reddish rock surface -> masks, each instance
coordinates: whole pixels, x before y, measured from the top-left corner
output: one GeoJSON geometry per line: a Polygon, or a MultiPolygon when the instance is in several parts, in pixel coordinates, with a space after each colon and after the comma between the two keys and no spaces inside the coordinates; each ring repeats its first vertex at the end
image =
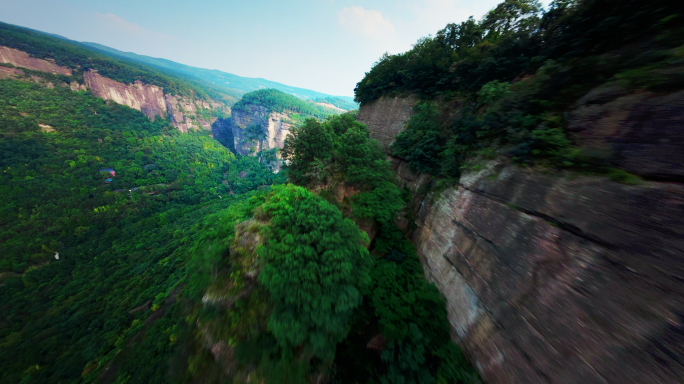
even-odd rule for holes
{"type": "Polygon", "coordinates": [[[0,66],[0,79],[9,78],[16,78],[24,76],[24,72],[19,69],[7,67],[4,67],[0,66]]]}
{"type": "Polygon", "coordinates": [[[84,79],[87,86],[95,96],[107,100],[111,100],[119,104],[126,105],[132,108],[143,112],[146,116],[152,120],[157,116],[166,117],[166,105],[162,88],[152,85],[148,85],[137,82],[133,84],[124,84],[102,76],[94,71],[86,71],[84,74],[84,79]]]}
{"type": "Polygon", "coordinates": [[[72,75],[71,69],[60,66],[50,61],[36,58],[31,56],[25,52],[4,46],[0,46],[0,62],[12,64],[17,67],[21,67],[33,70],[48,72],[55,74],[59,74],[68,76],[72,75]]]}
{"type": "Polygon", "coordinates": [[[445,296],[454,339],[466,348],[487,383],[669,383],[683,382],[684,294],[684,186],[666,183],[647,183],[642,186],[627,186],[597,177],[573,177],[569,173],[553,176],[492,164],[486,171],[462,176],[459,187],[445,190],[440,196],[428,196],[420,208],[414,239],[428,279],[434,282],[445,296]]]}
{"type": "MultiPolygon", "coordinates": [[[[566,115],[571,135],[579,146],[630,172],[657,181],[634,186],[615,183],[604,177],[577,176],[569,173],[527,170],[492,162],[483,172],[463,174],[457,186],[426,194],[431,184],[430,176],[412,172],[402,160],[390,158],[399,183],[411,188],[418,217],[413,237],[427,277],[444,294],[453,339],[463,346],[488,384],[583,383],[684,383],[684,185],[678,184],[684,174],[684,92],[662,93],[627,91],[615,84],[606,84],[587,93],[566,115]]],[[[368,125],[371,137],[379,139],[386,150],[412,113],[407,99],[380,99],[360,108],[359,119],[368,125]]]]}
{"type": "Polygon", "coordinates": [[[606,84],[591,91],[577,102],[577,107],[568,114],[569,128],[580,146],[607,157],[614,166],[648,178],[680,180],[684,177],[684,91],[672,93],[636,92],[628,93],[617,84],[606,84]]]}
{"type": "Polygon", "coordinates": [[[394,140],[397,134],[405,129],[405,125],[412,113],[413,107],[419,99],[413,96],[403,98],[399,97],[391,98],[383,97],[379,99],[363,105],[360,109],[357,117],[360,122],[367,124],[370,129],[370,137],[378,141],[385,152],[389,153],[389,147],[394,140]]]}
{"type": "MultiPolygon", "coordinates": [[[[163,88],[139,82],[132,84],[126,84],[104,77],[93,71],[84,72],[85,83],[94,95],[139,110],[152,120],[157,116],[170,119],[171,123],[182,132],[197,128],[209,130],[216,117],[212,117],[208,119],[197,116],[197,112],[201,109],[207,110],[212,109],[221,109],[230,114],[230,108],[215,102],[210,103],[205,101],[176,95],[165,94],[163,88]]],[[[72,89],[77,89],[78,84],[71,84],[72,89]]]]}

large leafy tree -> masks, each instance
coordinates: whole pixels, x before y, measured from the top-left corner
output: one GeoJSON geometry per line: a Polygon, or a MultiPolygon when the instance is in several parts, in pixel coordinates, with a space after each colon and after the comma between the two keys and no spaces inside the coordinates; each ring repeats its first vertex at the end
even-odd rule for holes
{"type": "Polygon", "coordinates": [[[334,355],[336,344],[344,339],[348,332],[348,321],[354,309],[361,303],[362,297],[361,291],[370,281],[369,273],[371,260],[365,246],[368,239],[351,220],[344,218],[337,208],[301,187],[289,185],[276,188],[263,207],[264,212],[271,218],[265,230],[266,241],[259,254],[265,264],[258,280],[270,291],[273,311],[269,320],[269,328],[281,346],[287,350],[303,347],[303,358],[315,356],[329,361],[334,355]]]}
{"type": "Polygon", "coordinates": [[[295,182],[304,184],[307,180],[307,174],[309,167],[314,161],[329,158],[332,154],[334,139],[332,133],[327,125],[323,125],[313,119],[307,119],[303,125],[292,130],[290,135],[286,138],[282,152],[283,158],[289,162],[289,176],[295,182]]]}

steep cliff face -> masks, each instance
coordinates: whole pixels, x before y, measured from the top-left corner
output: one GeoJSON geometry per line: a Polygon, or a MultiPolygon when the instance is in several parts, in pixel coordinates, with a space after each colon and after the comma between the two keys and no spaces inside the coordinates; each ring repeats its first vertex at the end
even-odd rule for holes
{"type": "Polygon", "coordinates": [[[0,46],[0,62],[11,64],[17,67],[21,67],[33,70],[53,73],[68,76],[72,76],[72,71],[68,68],[60,66],[50,61],[32,57],[25,52],[15,49],[3,46],[0,46]]]}
{"type": "Polygon", "coordinates": [[[164,93],[163,88],[138,82],[131,84],[126,84],[109,79],[100,75],[94,71],[88,71],[83,74],[86,85],[94,95],[139,110],[152,120],[157,116],[168,117],[173,125],[183,132],[188,132],[189,129],[200,128],[209,130],[216,117],[206,118],[198,116],[198,112],[203,110],[220,109],[229,114],[230,109],[222,104],[214,102],[210,103],[188,97],[183,97],[164,93]]]}
{"type": "Polygon", "coordinates": [[[608,83],[593,90],[579,100],[575,108],[568,115],[570,131],[576,134],[578,143],[583,147],[605,153],[615,166],[645,177],[668,180],[682,180],[684,176],[684,131],[682,127],[682,105],[684,105],[684,91],[672,93],[640,92],[628,92],[618,84],[608,83]]]}
{"type": "Polygon", "coordinates": [[[680,299],[684,289],[681,278],[684,231],[684,186],[664,183],[647,183],[642,186],[626,186],[596,177],[549,176],[492,163],[485,172],[463,175],[458,187],[427,197],[419,211],[418,228],[414,238],[428,276],[446,296],[454,337],[467,347],[485,379],[492,383],[575,383],[579,382],[642,383],[675,382],[684,372],[678,364],[677,347],[684,306],[680,299]],[[676,368],[671,371],[663,370],[664,365],[676,368]]]}
{"type": "MultiPolygon", "coordinates": [[[[210,102],[196,98],[165,93],[163,88],[154,85],[144,84],[138,81],[132,84],[125,84],[100,75],[97,71],[89,70],[83,72],[84,85],[72,80],[69,84],[62,84],[74,91],[85,90],[90,90],[95,96],[131,107],[142,112],[153,121],[158,116],[169,119],[174,126],[183,132],[197,128],[209,130],[216,119],[209,111],[218,110],[225,114],[230,114],[230,108],[223,104],[214,101],[210,102]]],[[[0,62],[11,64],[18,67],[68,76],[72,76],[72,70],[55,64],[49,61],[32,57],[25,52],[6,47],[0,45],[0,62]]],[[[0,67],[0,78],[20,78],[25,77],[23,71],[17,68],[0,67]]],[[[39,79],[33,79],[29,77],[28,80],[42,82],[46,82],[39,79]]],[[[51,83],[46,83],[47,86],[55,86],[51,83]]]]}
{"type": "MultiPolygon", "coordinates": [[[[579,144],[603,152],[612,163],[653,180],[639,185],[618,184],[603,177],[525,169],[501,162],[489,162],[482,171],[465,173],[454,187],[424,195],[431,177],[411,172],[402,160],[393,159],[398,180],[413,189],[418,217],[413,238],[428,277],[446,297],[453,339],[464,346],[487,383],[679,383],[684,375],[683,355],[684,293],[684,185],[661,180],[678,180],[682,171],[681,117],[680,94],[621,93],[599,97],[602,89],[595,89],[582,99],[569,114],[570,126],[578,135],[579,144]]],[[[397,100],[380,100],[372,103],[373,116],[390,116],[390,122],[409,118],[393,116],[397,100]]],[[[365,118],[372,136],[384,135],[390,123],[365,118]]],[[[363,105],[358,116],[370,116],[363,105]]]]}
{"type": "Polygon", "coordinates": [[[359,121],[371,127],[370,134],[371,138],[377,140],[383,149],[389,153],[389,147],[393,142],[397,134],[404,130],[406,124],[412,113],[413,107],[418,100],[415,96],[390,98],[384,97],[364,105],[359,110],[357,118],[359,121]]]}
{"type": "Polygon", "coordinates": [[[280,149],[283,148],[284,142],[292,126],[292,121],[287,113],[271,112],[264,106],[253,104],[247,104],[244,110],[235,110],[232,114],[232,122],[235,150],[242,155],[249,155],[258,152],[276,148],[280,149]],[[253,124],[261,127],[264,140],[252,141],[248,140],[245,134],[245,129],[253,124]]]}
{"type": "Polygon", "coordinates": [[[91,91],[96,96],[107,100],[111,100],[119,104],[126,105],[142,112],[153,121],[157,115],[166,118],[166,107],[163,90],[159,87],[150,85],[146,85],[139,82],[132,84],[126,84],[118,82],[102,76],[94,71],[86,71],[84,74],[84,80],[86,85],[91,91]]]}

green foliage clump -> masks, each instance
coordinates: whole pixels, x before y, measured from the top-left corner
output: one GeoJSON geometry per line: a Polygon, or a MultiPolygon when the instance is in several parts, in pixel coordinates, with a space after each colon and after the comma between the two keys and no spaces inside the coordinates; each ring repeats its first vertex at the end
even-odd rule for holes
{"type": "Polygon", "coordinates": [[[369,269],[371,261],[365,246],[368,239],[351,220],[344,218],[337,208],[301,187],[289,185],[274,188],[273,193],[263,205],[263,210],[269,217],[269,224],[264,233],[267,239],[259,254],[265,264],[258,279],[270,293],[273,311],[269,320],[269,328],[281,346],[291,349],[303,346],[305,356],[314,356],[326,360],[332,359],[336,344],[344,339],[348,331],[348,321],[353,311],[361,302],[361,292],[369,282],[369,269]]]}
{"type": "Polygon", "coordinates": [[[548,10],[544,11],[537,0],[505,0],[492,10],[479,22],[472,18],[459,24],[449,24],[433,37],[422,38],[407,52],[395,55],[385,54],[355,87],[355,100],[363,105],[384,95],[412,93],[428,98],[459,93],[472,95],[491,81],[509,82],[524,75],[533,73],[548,59],[584,58],[648,38],[656,37],[660,44],[672,47],[680,45],[683,35],[681,25],[682,14],[671,1],[661,0],[645,3],[638,0],[557,0],[552,2],[548,10]]]}
{"type": "MultiPolygon", "coordinates": [[[[360,123],[349,113],[319,121],[311,120],[286,140],[284,153],[289,162],[289,176],[291,180],[313,186],[343,183],[361,192],[351,197],[349,210],[335,201],[345,213],[358,220],[369,220],[377,232],[371,250],[377,258],[370,274],[372,283],[362,292],[366,300],[355,311],[351,320],[351,330],[346,340],[338,344],[332,372],[332,381],[343,382],[419,383],[478,383],[478,378],[458,348],[450,342],[449,327],[443,300],[435,286],[425,282],[420,263],[411,244],[393,222],[404,203],[402,193],[392,180],[389,164],[376,142],[369,138],[366,126],[360,123]],[[384,341],[377,354],[365,347],[369,339],[378,339],[379,335],[384,341]]],[[[420,134],[425,127],[439,129],[437,111],[432,104],[423,103],[418,106],[419,116],[412,120],[413,133],[407,134],[407,141],[420,134]]],[[[334,201],[329,192],[322,190],[319,194],[334,201]]]]}
{"type": "Polygon", "coordinates": [[[265,107],[270,112],[289,112],[314,117],[318,119],[322,119],[330,115],[336,113],[328,108],[322,107],[310,102],[304,101],[296,97],[275,89],[261,89],[243,95],[241,100],[232,107],[233,110],[246,111],[248,105],[259,105],[265,107]]]}
{"type": "Polygon", "coordinates": [[[290,134],[286,139],[283,148],[281,152],[284,160],[289,160],[288,169],[288,176],[294,182],[300,184],[305,184],[310,178],[313,163],[328,158],[332,155],[334,141],[333,134],[328,127],[322,125],[314,119],[307,119],[303,125],[293,128],[290,134]]]}
{"type": "Polygon", "coordinates": [[[421,102],[414,107],[414,113],[408,121],[406,129],[400,133],[390,147],[394,155],[406,160],[412,169],[417,171],[438,174],[440,170],[440,155],[446,144],[441,123],[439,119],[439,112],[437,108],[433,103],[427,102],[421,102]]]}
{"type": "MultiPolygon", "coordinates": [[[[611,82],[633,89],[667,90],[680,89],[684,81],[677,63],[681,62],[684,33],[681,11],[665,0],[652,2],[605,0],[556,0],[544,12],[537,0],[504,0],[480,21],[470,19],[459,24],[449,24],[434,36],[421,39],[407,52],[396,55],[384,55],[356,86],[356,101],[365,104],[385,95],[416,94],[426,100],[440,100],[437,104],[446,105],[445,101],[458,101],[457,109],[444,114],[452,123],[439,123],[437,110],[431,111],[421,103],[415,107],[415,116],[407,123],[407,129],[398,136],[392,148],[394,155],[406,159],[414,170],[444,177],[457,177],[469,160],[483,151],[495,150],[499,156],[507,156],[520,163],[536,163],[556,167],[595,167],[597,158],[588,162],[573,145],[564,116],[589,89],[611,82]]],[[[606,171],[608,163],[599,165],[606,171]]]]}

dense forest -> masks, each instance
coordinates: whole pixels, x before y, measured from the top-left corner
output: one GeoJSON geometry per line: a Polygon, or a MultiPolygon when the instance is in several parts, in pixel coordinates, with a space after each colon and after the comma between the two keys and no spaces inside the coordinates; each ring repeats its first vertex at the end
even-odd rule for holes
{"type": "Polygon", "coordinates": [[[224,212],[213,216],[196,244],[188,279],[190,283],[187,293],[195,302],[189,318],[195,325],[191,339],[177,361],[182,365],[183,379],[192,382],[245,382],[302,383],[325,376],[333,383],[476,383],[480,381],[458,347],[451,342],[444,302],[436,288],[424,279],[420,262],[412,245],[393,219],[404,214],[403,210],[409,195],[395,185],[387,160],[375,141],[370,140],[366,126],[357,122],[353,114],[344,114],[319,121],[309,118],[286,139],[283,157],[289,161],[287,169],[290,185],[273,187],[250,220],[236,224],[233,214],[224,212]],[[211,345],[210,354],[202,343],[211,345]]]}
{"type": "MultiPolygon", "coordinates": [[[[238,158],[204,133],[182,134],[163,120],[150,121],[140,112],[78,92],[13,80],[1,80],[0,85],[0,192],[4,197],[0,203],[0,306],[4,318],[0,322],[0,382],[73,382],[93,371],[96,379],[106,364],[124,351],[127,357],[118,375],[149,374],[152,381],[165,382],[168,365],[164,357],[174,346],[169,341],[176,331],[148,318],[171,315],[164,305],[166,297],[182,288],[185,275],[186,253],[204,217],[230,207],[236,209],[261,187],[278,182],[281,178],[251,158],[238,158]],[[155,336],[135,342],[127,341],[140,332],[155,336]],[[153,357],[134,356],[155,353],[153,357]]],[[[182,317],[177,313],[168,322],[178,323],[182,317]]]]}
{"type": "Polygon", "coordinates": [[[0,89],[2,192],[0,232],[0,308],[5,315],[0,323],[0,357],[4,362],[0,374],[3,382],[225,382],[253,380],[298,383],[318,375],[330,377],[334,382],[478,382],[477,376],[450,339],[444,304],[435,287],[424,281],[421,265],[410,243],[393,221],[409,197],[393,183],[388,163],[366,129],[352,114],[328,117],[324,122],[308,118],[288,139],[283,154],[292,163],[287,171],[276,174],[252,157],[237,157],[203,133],[181,134],[163,120],[150,121],[140,112],[78,92],[14,80],[1,80],[0,89]],[[356,193],[338,200],[335,196],[349,188],[356,193]],[[285,182],[286,172],[292,184],[270,187],[285,182]],[[371,338],[378,347],[366,348],[371,338]]]}
{"type": "Polygon", "coordinates": [[[537,0],[505,0],[478,21],[472,18],[459,24],[449,24],[434,36],[421,39],[407,52],[396,55],[384,55],[356,86],[356,100],[363,105],[383,96],[417,95],[422,99],[405,132],[398,136],[392,148],[393,154],[408,161],[413,169],[445,177],[457,177],[462,168],[470,166],[467,159],[503,155],[521,163],[534,163],[557,167],[579,167],[583,169],[611,173],[619,180],[634,180],[629,175],[609,169],[604,155],[577,148],[567,128],[564,112],[593,87],[610,82],[627,90],[667,91],[684,87],[681,65],[684,37],[681,7],[670,1],[608,0],[554,0],[545,11],[537,0]],[[446,120],[442,110],[451,108],[457,114],[446,120]]]}

